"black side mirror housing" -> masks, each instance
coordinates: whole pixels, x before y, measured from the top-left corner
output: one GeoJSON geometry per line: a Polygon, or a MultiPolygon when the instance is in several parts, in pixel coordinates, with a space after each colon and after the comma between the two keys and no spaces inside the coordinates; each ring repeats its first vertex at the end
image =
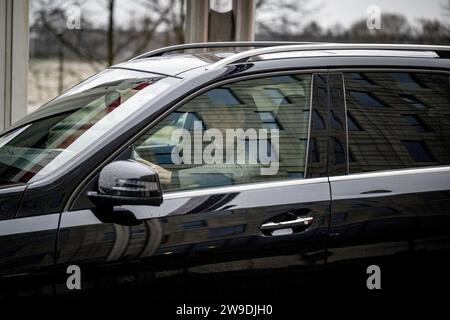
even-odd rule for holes
{"type": "Polygon", "coordinates": [[[90,200],[98,207],[111,207],[121,205],[141,205],[160,206],[163,200],[160,182],[158,174],[150,167],[144,164],[134,160],[119,160],[106,165],[100,172],[98,183],[98,192],[90,190],[87,194],[90,200]]]}

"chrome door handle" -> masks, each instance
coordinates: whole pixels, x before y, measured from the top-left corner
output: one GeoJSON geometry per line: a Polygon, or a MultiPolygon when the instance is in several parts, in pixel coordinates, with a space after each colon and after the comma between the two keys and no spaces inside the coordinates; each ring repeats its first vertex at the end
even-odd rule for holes
{"type": "Polygon", "coordinates": [[[261,231],[271,231],[280,229],[284,229],[298,227],[304,226],[305,227],[309,227],[312,223],[314,218],[312,217],[298,217],[297,219],[293,220],[278,222],[270,222],[262,224],[260,228],[261,231]]]}

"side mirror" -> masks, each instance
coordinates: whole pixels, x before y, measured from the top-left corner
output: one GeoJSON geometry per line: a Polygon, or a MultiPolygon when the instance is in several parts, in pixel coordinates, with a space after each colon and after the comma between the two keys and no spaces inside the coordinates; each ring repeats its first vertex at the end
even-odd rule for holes
{"type": "Polygon", "coordinates": [[[98,182],[98,192],[90,191],[87,195],[92,202],[99,207],[110,207],[120,205],[141,205],[160,206],[163,200],[161,188],[158,174],[149,166],[133,160],[121,160],[110,163],[101,170],[98,182]]]}

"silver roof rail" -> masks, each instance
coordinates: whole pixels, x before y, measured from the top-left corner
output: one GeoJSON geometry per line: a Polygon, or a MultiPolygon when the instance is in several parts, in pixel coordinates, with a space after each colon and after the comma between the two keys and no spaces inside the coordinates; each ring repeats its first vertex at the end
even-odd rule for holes
{"type": "Polygon", "coordinates": [[[170,46],[153,50],[133,58],[130,61],[142,58],[147,58],[152,57],[161,56],[166,53],[176,51],[192,49],[220,48],[224,48],[235,47],[237,48],[242,47],[267,47],[274,46],[310,44],[317,43],[315,42],[292,42],[286,41],[282,42],[270,41],[235,41],[231,42],[216,42],[194,43],[182,44],[170,46]]]}
{"type": "Polygon", "coordinates": [[[443,51],[450,52],[450,46],[424,45],[396,44],[359,44],[315,43],[317,44],[291,45],[273,46],[264,48],[260,48],[237,53],[208,66],[207,69],[214,69],[226,66],[235,63],[247,61],[249,58],[264,54],[279,53],[297,51],[337,50],[394,50],[417,51],[443,51]]]}

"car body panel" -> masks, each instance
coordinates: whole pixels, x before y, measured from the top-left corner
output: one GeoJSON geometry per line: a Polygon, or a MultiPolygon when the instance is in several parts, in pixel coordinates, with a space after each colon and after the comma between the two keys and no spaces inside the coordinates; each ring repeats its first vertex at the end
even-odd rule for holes
{"type": "MultiPolygon", "coordinates": [[[[327,237],[330,203],[328,179],[317,179],[293,181],[286,183],[269,183],[265,186],[246,188],[241,191],[208,194],[207,190],[201,195],[189,196],[189,192],[180,192],[176,195],[168,193],[161,207],[139,206],[124,206],[129,212],[129,221],[125,218],[120,222],[101,222],[103,213],[90,210],[71,211],[63,213],[58,244],[58,268],[64,270],[69,264],[78,264],[83,270],[90,269],[91,274],[98,274],[98,270],[113,264],[118,268],[121,263],[123,275],[132,270],[137,273],[153,273],[172,270],[173,274],[179,274],[184,268],[188,268],[188,272],[208,274],[234,272],[245,274],[262,270],[274,270],[286,268],[303,269],[324,265],[325,255],[323,244],[327,237]],[[314,218],[313,224],[305,231],[283,236],[266,236],[261,233],[260,225],[290,211],[314,218]],[[142,266],[140,270],[127,268],[139,262],[142,266]]],[[[114,283],[113,279],[108,279],[107,273],[103,275],[104,281],[114,283]]],[[[233,189],[239,190],[239,185],[233,189]]]]}
{"type": "MultiPolygon", "coordinates": [[[[13,186],[0,189],[0,203],[9,200],[0,210],[0,242],[4,259],[0,261],[0,274],[47,272],[51,274],[55,265],[62,277],[57,280],[57,292],[68,292],[64,282],[67,265],[78,264],[87,272],[82,286],[95,288],[101,278],[107,283],[141,283],[151,279],[194,274],[222,275],[226,277],[237,272],[246,276],[265,270],[267,276],[280,271],[285,274],[293,270],[303,271],[309,267],[358,260],[431,250],[448,252],[448,243],[450,178],[448,171],[419,170],[412,173],[368,174],[356,178],[352,175],[327,178],[328,172],[319,166],[315,177],[275,188],[265,187],[246,188],[211,192],[167,194],[161,207],[124,207],[120,217],[108,217],[85,200],[77,202],[87,190],[95,188],[99,169],[108,162],[120,158],[126,147],[137,135],[157,121],[165,112],[191,95],[222,80],[239,79],[245,76],[264,75],[280,72],[309,71],[328,75],[359,68],[378,69],[420,69],[436,71],[450,71],[450,60],[439,58],[364,56],[338,56],[271,59],[229,65],[222,69],[208,70],[207,66],[218,60],[216,55],[174,55],[126,62],[113,67],[151,72],[170,76],[173,86],[148,103],[143,102],[138,111],[61,169],[38,181],[19,187],[13,186]],[[259,229],[262,223],[290,210],[310,209],[316,221],[307,231],[292,235],[265,237],[259,229]],[[116,273],[108,273],[113,268],[116,273]]],[[[312,132],[312,137],[328,140],[329,132],[312,132]]],[[[317,105],[321,112],[327,112],[327,105],[317,105]]],[[[342,131],[331,131],[341,138],[346,137],[342,131]]],[[[341,165],[334,173],[341,175],[344,169],[341,165]]],[[[342,113],[343,104],[339,104],[336,112],[342,113]]],[[[328,148],[324,157],[328,165],[328,148]]]]}

